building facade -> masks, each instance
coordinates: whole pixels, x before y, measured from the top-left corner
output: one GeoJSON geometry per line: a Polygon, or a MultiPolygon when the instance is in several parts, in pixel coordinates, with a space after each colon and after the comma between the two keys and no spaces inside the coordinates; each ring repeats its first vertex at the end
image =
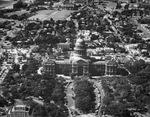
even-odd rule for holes
{"type": "Polygon", "coordinates": [[[56,76],[56,72],[55,69],[56,71],[55,65],[56,67],[56,63],[54,61],[50,60],[49,60],[45,62],[44,65],[44,71],[45,73],[49,73],[50,76],[55,77],[56,76]]]}

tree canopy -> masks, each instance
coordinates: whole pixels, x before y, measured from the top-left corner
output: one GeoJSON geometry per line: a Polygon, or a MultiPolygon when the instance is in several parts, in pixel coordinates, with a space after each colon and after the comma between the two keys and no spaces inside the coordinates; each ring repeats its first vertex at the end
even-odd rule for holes
{"type": "Polygon", "coordinates": [[[76,79],[75,84],[73,85],[75,85],[74,89],[75,95],[75,107],[84,112],[85,113],[87,113],[94,110],[95,106],[95,95],[94,90],[93,83],[88,81],[87,79],[81,78],[82,79],[78,78],[80,79],[76,79]]]}

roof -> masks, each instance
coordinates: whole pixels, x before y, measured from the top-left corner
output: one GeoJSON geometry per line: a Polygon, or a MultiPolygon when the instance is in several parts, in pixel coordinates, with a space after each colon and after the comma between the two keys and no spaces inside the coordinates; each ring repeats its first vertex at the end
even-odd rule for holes
{"type": "Polygon", "coordinates": [[[52,60],[47,60],[44,64],[54,64],[56,62],[52,60]]]}
{"type": "Polygon", "coordinates": [[[88,64],[89,62],[89,60],[82,58],[74,56],[75,57],[73,57],[70,59],[70,63],[76,64],[81,63],[88,64]]]}
{"type": "Polygon", "coordinates": [[[58,64],[70,64],[70,63],[69,59],[64,59],[62,60],[56,60],[54,61],[58,64]]]}
{"type": "Polygon", "coordinates": [[[14,107],[26,107],[26,105],[17,105],[14,107]]]}

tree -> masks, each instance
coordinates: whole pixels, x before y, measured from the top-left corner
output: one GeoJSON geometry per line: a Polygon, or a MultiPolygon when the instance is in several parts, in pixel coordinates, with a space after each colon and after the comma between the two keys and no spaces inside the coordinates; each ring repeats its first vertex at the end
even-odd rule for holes
{"type": "Polygon", "coordinates": [[[8,105],[8,103],[4,97],[0,96],[0,107],[4,107],[4,106],[8,105]]]}
{"type": "Polygon", "coordinates": [[[107,106],[111,104],[111,102],[113,99],[113,97],[107,96],[106,95],[103,99],[103,103],[107,106]]]}
{"type": "Polygon", "coordinates": [[[75,84],[74,91],[76,96],[75,97],[75,107],[79,109],[80,110],[81,110],[85,113],[87,113],[91,111],[93,111],[93,110],[95,106],[95,96],[93,84],[86,79],[88,78],[84,78],[87,76],[79,78],[77,78],[75,80],[75,84]]]}
{"type": "Polygon", "coordinates": [[[126,76],[129,74],[127,70],[122,68],[118,68],[117,71],[118,76],[119,75],[126,76]]]}
{"type": "Polygon", "coordinates": [[[53,1],[50,1],[49,6],[50,9],[52,9],[53,3],[54,5],[53,1]]]}
{"type": "Polygon", "coordinates": [[[90,112],[93,108],[94,110],[93,105],[94,104],[91,104],[92,99],[91,98],[88,94],[87,96],[80,97],[76,97],[75,100],[75,104],[76,108],[79,108],[77,109],[81,110],[85,113],[90,112]]]}
{"type": "Polygon", "coordinates": [[[27,106],[31,107],[30,108],[29,113],[29,115],[31,115],[34,109],[38,104],[36,103],[32,100],[28,100],[27,102],[27,106]]]}
{"type": "Polygon", "coordinates": [[[19,72],[20,70],[20,65],[19,64],[15,64],[13,65],[13,69],[15,72],[19,72]]]}
{"type": "Polygon", "coordinates": [[[60,103],[64,104],[64,96],[65,98],[64,88],[62,84],[56,84],[54,90],[53,88],[52,98],[56,103],[60,103]]]}
{"type": "Polygon", "coordinates": [[[22,67],[22,71],[25,71],[27,69],[28,65],[26,64],[25,63],[22,67]]]}
{"type": "Polygon", "coordinates": [[[48,115],[48,117],[61,117],[59,116],[63,117],[67,117],[69,115],[68,110],[65,106],[57,106],[56,104],[51,103],[47,105],[46,106],[46,111],[48,115]]]}
{"type": "Polygon", "coordinates": [[[102,79],[102,86],[105,92],[105,96],[103,100],[102,111],[104,113],[109,115],[113,115],[119,117],[124,117],[133,115],[133,111],[144,113],[146,113],[148,109],[149,99],[148,101],[149,95],[147,94],[146,87],[148,91],[150,89],[146,86],[149,85],[147,83],[149,78],[147,77],[150,75],[143,73],[139,72],[139,73],[125,77],[121,78],[117,77],[111,78],[107,79],[109,78],[102,79]],[[134,111],[133,109],[134,107],[134,111]],[[110,90],[111,89],[113,90],[110,90]]]}
{"type": "Polygon", "coordinates": [[[27,7],[27,4],[22,2],[21,0],[20,0],[12,6],[14,7],[12,8],[16,9],[23,8],[27,7]]]}
{"type": "Polygon", "coordinates": [[[141,60],[137,60],[132,64],[126,63],[125,66],[129,71],[133,74],[137,73],[146,67],[145,61],[140,59],[141,60]]]}
{"type": "Polygon", "coordinates": [[[36,105],[36,107],[34,109],[33,113],[33,117],[43,117],[47,116],[47,114],[44,106],[40,105],[36,105]]]}
{"type": "Polygon", "coordinates": [[[29,74],[34,73],[38,70],[39,64],[40,63],[36,60],[32,58],[31,58],[28,63],[28,67],[26,69],[25,74],[27,75],[31,75],[29,74]]]}

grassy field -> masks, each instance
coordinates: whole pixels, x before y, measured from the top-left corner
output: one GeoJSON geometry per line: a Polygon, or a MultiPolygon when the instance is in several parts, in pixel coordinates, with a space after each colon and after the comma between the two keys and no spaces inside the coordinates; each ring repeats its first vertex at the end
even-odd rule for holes
{"type": "Polygon", "coordinates": [[[48,17],[48,19],[53,18],[55,20],[62,20],[66,18],[72,13],[75,11],[65,10],[61,10],[63,11],[57,11],[52,14],[48,17]]]}
{"type": "Polygon", "coordinates": [[[58,11],[52,10],[40,10],[42,11],[38,11],[37,14],[29,18],[30,20],[34,19],[38,19],[37,18],[42,21],[47,20],[51,18],[53,18],[55,20],[62,20],[66,18],[73,12],[75,11],[65,10],[58,11]]]}

